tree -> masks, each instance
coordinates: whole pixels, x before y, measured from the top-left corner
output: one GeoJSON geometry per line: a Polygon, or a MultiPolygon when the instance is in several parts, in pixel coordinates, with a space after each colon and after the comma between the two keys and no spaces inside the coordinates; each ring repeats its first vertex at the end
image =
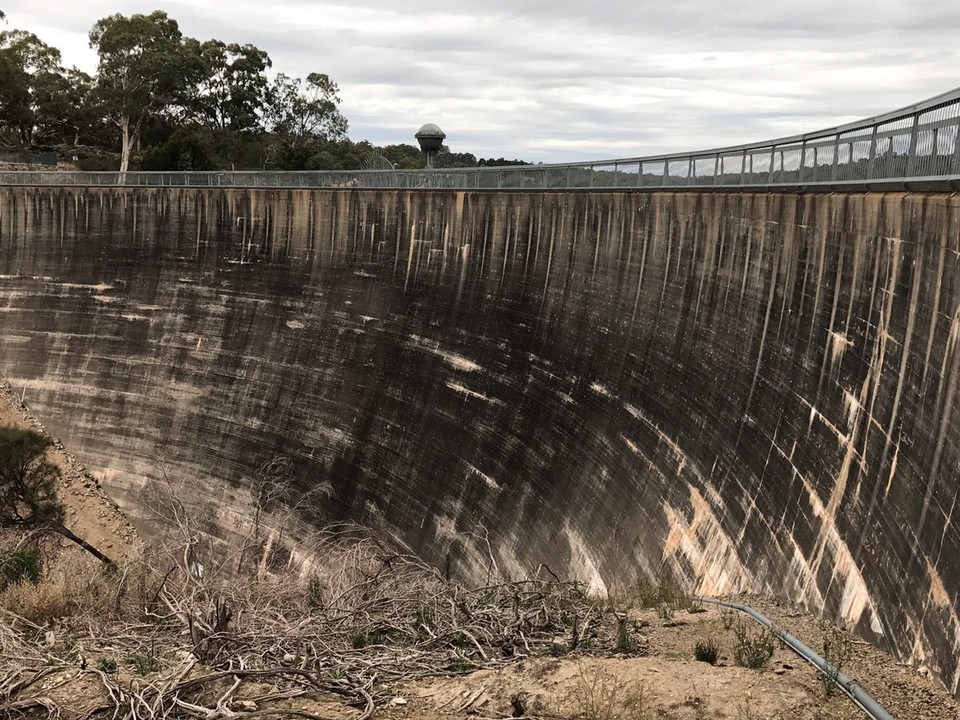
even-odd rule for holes
{"type": "Polygon", "coordinates": [[[34,431],[10,426],[0,427],[0,528],[47,530],[55,532],[77,544],[103,562],[113,564],[108,557],[64,526],[65,508],[57,496],[56,485],[61,476],[59,468],[46,458],[47,449],[53,444],[50,438],[34,431]]]}
{"type": "Polygon", "coordinates": [[[0,121],[0,130],[7,141],[27,148],[32,144],[37,125],[36,100],[38,86],[42,86],[47,78],[59,72],[60,53],[57,49],[45,44],[34,34],[20,30],[0,31],[0,121]]]}
{"type": "MultiPolygon", "coordinates": [[[[346,139],[347,120],[339,111],[338,87],[326,74],[310,73],[305,82],[299,78],[291,78],[281,73],[276,76],[271,86],[267,111],[267,121],[276,138],[274,154],[277,158],[302,158],[316,154],[316,143],[337,142],[346,139]]],[[[292,164],[288,161],[280,164],[287,166],[292,164]]]]}
{"type": "Polygon", "coordinates": [[[90,45],[99,55],[98,72],[95,95],[104,114],[119,128],[121,137],[121,174],[128,169],[131,152],[137,144],[141,127],[150,114],[160,112],[179,97],[185,87],[195,80],[200,70],[199,61],[183,51],[182,35],[176,22],[161,10],[148,15],[136,14],[129,17],[115,14],[99,20],[89,34],[90,45]]]}
{"type": "Polygon", "coordinates": [[[35,142],[48,145],[79,145],[82,137],[88,137],[93,134],[100,120],[91,104],[93,80],[88,74],[74,67],[68,70],[42,73],[36,76],[34,97],[36,129],[35,142]]]}
{"type": "Polygon", "coordinates": [[[249,132],[260,128],[262,115],[268,100],[269,82],[265,71],[273,65],[267,53],[250,44],[225,43],[219,40],[199,41],[190,38],[185,41],[185,52],[192,56],[200,67],[198,81],[184,88],[182,103],[185,117],[213,131],[249,132]]]}

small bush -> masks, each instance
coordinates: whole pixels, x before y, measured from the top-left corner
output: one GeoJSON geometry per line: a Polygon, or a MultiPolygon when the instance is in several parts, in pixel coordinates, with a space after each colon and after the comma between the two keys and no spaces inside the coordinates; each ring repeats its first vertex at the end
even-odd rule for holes
{"type": "Polygon", "coordinates": [[[628,615],[625,613],[617,613],[616,617],[617,623],[617,641],[616,648],[618,652],[625,653],[632,653],[636,648],[636,643],[630,631],[628,624],[628,615]]]}
{"type": "Polygon", "coordinates": [[[97,669],[105,673],[115,673],[117,670],[117,664],[115,660],[111,658],[100,658],[97,663],[97,669]]]}
{"type": "Polygon", "coordinates": [[[823,646],[823,658],[828,664],[828,671],[819,675],[823,687],[825,696],[829,697],[839,685],[838,679],[843,669],[848,663],[852,655],[853,644],[849,636],[837,629],[833,629],[824,639],[823,646]]]}
{"type": "Polygon", "coordinates": [[[38,625],[46,625],[58,618],[79,616],[91,613],[96,614],[111,606],[114,600],[110,581],[104,576],[100,566],[93,566],[86,561],[69,566],[59,566],[35,583],[21,582],[11,585],[0,593],[0,606],[38,625]]]}
{"type": "Polygon", "coordinates": [[[153,672],[159,671],[162,666],[153,648],[149,649],[151,650],[132,655],[125,660],[125,663],[132,668],[134,672],[141,676],[145,676],[153,672]]]}
{"type": "Polygon", "coordinates": [[[11,585],[22,582],[37,583],[41,576],[41,563],[39,551],[35,549],[23,548],[19,548],[0,553],[0,593],[11,585]]]}
{"type": "Polygon", "coordinates": [[[759,669],[772,657],[775,647],[775,639],[772,633],[765,628],[759,628],[751,631],[742,621],[737,623],[735,629],[734,660],[738,665],[752,669],[759,669]]]}
{"type": "Polygon", "coordinates": [[[658,608],[665,605],[673,609],[680,608],[689,608],[693,603],[690,595],[676,579],[670,575],[663,573],[654,580],[645,579],[638,582],[636,588],[636,596],[642,608],[658,608]]]}
{"type": "Polygon", "coordinates": [[[712,665],[716,664],[719,654],[719,644],[712,638],[706,640],[697,642],[694,649],[694,656],[697,661],[708,663],[712,665]]]}
{"type": "Polygon", "coordinates": [[[736,612],[731,609],[724,608],[720,610],[721,622],[725,630],[729,630],[733,628],[736,618],[736,612]]]}

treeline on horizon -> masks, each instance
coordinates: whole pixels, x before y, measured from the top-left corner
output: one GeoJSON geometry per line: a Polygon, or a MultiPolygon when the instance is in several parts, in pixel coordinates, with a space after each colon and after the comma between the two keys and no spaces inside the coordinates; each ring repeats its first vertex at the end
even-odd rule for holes
{"type": "MultiPolygon", "coordinates": [[[[424,168],[426,162],[418,147],[409,143],[377,147],[365,140],[354,142],[347,137],[348,121],[340,111],[339,87],[328,75],[314,71],[302,79],[272,71],[273,64],[267,52],[250,44],[184,37],[176,20],[162,11],[126,16],[117,13],[96,21],[89,33],[90,46],[99,54],[97,72],[93,76],[75,67],[63,68],[60,51],[32,33],[7,27],[4,13],[0,9],[0,145],[10,151],[54,151],[84,170],[351,170],[369,167],[372,159],[380,155],[400,169],[424,168]]],[[[445,148],[436,158],[436,166],[446,168],[529,164],[519,160],[479,159],[470,153],[454,153],[445,148]]]]}

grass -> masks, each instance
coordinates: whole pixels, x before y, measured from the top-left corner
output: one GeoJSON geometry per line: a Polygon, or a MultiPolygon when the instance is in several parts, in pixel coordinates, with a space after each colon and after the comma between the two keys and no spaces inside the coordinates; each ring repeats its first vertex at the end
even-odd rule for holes
{"type": "Polygon", "coordinates": [[[711,665],[715,665],[719,657],[720,648],[716,640],[712,638],[696,642],[694,649],[694,658],[698,661],[707,663],[711,665]]]}
{"type": "Polygon", "coordinates": [[[600,671],[586,673],[582,665],[578,667],[578,675],[568,697],[568,701],[574,711],[572,717],[588,720],[647,720],[650,710],[646,687],[638,681],[626,681],[620,680],[600,671]]]}
{"type": "Polygon", "coordinates": [[[41,579],[41,563],[39,550],[32,548],[15,548],[0,553],[0,592],[12,585],[23,582],[36,583],[41,579]]]}
{"type": "Polygon", "coordinates": [[[750,629],[743,621],[739,621],[734,627],[735,641],[733,651],[734,659],[737,665],[752,669],[758,669],[764,666],[772,656],[775,648],[775,637],[767,628],[750,629]]]}

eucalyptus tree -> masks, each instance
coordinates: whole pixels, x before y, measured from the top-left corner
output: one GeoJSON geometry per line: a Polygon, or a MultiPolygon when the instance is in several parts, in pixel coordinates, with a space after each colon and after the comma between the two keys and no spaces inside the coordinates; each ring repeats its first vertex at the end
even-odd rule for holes
{"type": "Polygon", "coordinates": [[[262,129],[262,117],[268,102],[269,80],[266,74],[272,63],[267,53],[251,44],[226,43],[215,39],[203,42],[190,38],[185,40],[185,50],[200,66],[195,82],[184,87],[181,101],[183,118],[214,131],[249,132],[262,129]]]}
{"type": "Polygon", "coordinates": [[[38,89],[48,84],[53,76],[61,72],[59,50],[44,43],[35,34],[20,30],[0,31],[0,138],[11,144],[29,147],[33,142],[38,123],[37,112],[37,101],[38,89]]]}
{"type": "Polygon", "coordinates": [[[98,106],[106,117],[119,128],[121,151],[120,172],[124,173],[128,169],[132,151],[137,147],[141,130],[148,117],[165,112],[168,107],[182,97],[185,88],[196,82],[202,71],[199,59],[185,50],[183,37],[177,22],[162,11],[155,11],[149,15],[137,14],[128,17],[116,14],[100,19],[89,33],[90,46],[97,51],[99,57],[97,77],[94,93],[98,106]]]}

